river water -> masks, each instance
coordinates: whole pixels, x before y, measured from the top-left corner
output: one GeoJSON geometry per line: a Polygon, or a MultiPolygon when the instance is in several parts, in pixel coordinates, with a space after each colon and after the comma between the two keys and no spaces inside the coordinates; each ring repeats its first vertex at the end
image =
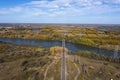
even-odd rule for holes
{"type": "MultiPolygon", "coordinates": [[[[55,41],[48,41],[34,40],[19,39],[4,38],[0,38],[0,41],[5,42],[16,44],[23,44],[27,45],[40,46],[47,48],[49,48],[53,46],[61,46],[62,45],[61,42],[55,41]]],[[[102,49],[97,48],[84,45],[75,45],[71,43],[67,42],[66,41],[66,46],[69,50],[73,52],[82,51],[87,51],[94,52],[98,54],[102,54],[106,56],[113,56],[114,52],[108,50],[102,49]]]]}
{"type": "Polygon", "coordinates": [[[41,32],[41,30],[40,30],[35,29],[35,30],[30,31],[32,32],[41,32]]]}

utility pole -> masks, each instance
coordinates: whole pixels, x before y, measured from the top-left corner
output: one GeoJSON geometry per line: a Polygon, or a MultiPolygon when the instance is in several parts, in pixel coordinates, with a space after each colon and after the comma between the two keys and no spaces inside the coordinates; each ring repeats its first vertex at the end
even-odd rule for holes
{"type": "Polygon", "coordinates": [[[66,77],[66,57],[65,44],[65,35],[63,33],[62,40],[62,47],[61,60],[61,80],[67,80],[66,77]]]}

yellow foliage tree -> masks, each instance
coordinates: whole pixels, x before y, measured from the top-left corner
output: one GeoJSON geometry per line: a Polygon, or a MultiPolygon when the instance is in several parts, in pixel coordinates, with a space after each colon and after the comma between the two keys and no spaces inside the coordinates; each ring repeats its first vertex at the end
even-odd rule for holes
{"type": "MultiPolygon", "coordinates": [[[[55,53],[62,53],[63,49],[63,47],[57,46],[52,47],[50,49],[51,55],[55,55],[55,53]]],[[[64,48],[64,51],[67,52],[68,52],[68,49],[66,48],[64,48]]]]}

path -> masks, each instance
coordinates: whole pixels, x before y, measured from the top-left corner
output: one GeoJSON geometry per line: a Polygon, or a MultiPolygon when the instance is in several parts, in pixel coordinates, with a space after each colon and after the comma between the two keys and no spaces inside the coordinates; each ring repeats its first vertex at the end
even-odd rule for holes
{"type": "Polygon", "coordinates": [[[44,74],[44,79],[42,80],[46,80],[46,78],[48,71],[52,65],[53,65],[59,61],[60,60],[54,60],[47,68],[44,74]]]}
{"type": "Polygon", "coordinates": [[[78,72],[76,76],[75,75],[74,80],[77,80],[79,75],[80,75],[80,70],[76,63],[74,63],[75,67],[76,67],[78,72]]]}
{"type": "Polygon", "coordinates": [[[54,60],[47,68],[44,74],[44,80],[46,80],[46,77],[49,69],[55,62],[54,60]]]}

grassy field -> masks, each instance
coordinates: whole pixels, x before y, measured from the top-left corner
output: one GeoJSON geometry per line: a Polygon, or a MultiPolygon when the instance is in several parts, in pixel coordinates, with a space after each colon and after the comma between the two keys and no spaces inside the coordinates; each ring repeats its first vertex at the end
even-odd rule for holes
{"type": "MultiPolygon", "coordinates": [[[[61,63],[60,58],[54,59],[54,56],[51,55],[49,49],[46,49],[41,47],[24,45],[19,45],[4,43],[0,42],[0,80],[44,80],[44,75],[46,70],[51,63],[54,62],[49,68],[46,76],[46,80],[60,80],[61,76],[60,77],[61,73],[60,71],[61,69],[61,63]]],[[[71,54],[69,54],[67,58],[67,79],[70,80],[74,80],[74,79],[78,72],[76,66],[75,68],[75,64],[76,64],[80,71],[80,73],[77,79],[78,80],[108,80],[111,78],[114,80],[119,80],[120,78],[120,64],[101,60],[92,59],[85,57],[80,56],[71,54]],[[83,69],[83,65],[85,65],[85,70],[83,69]],[[77,60],[75,59],[79,59],[79,61],[77,60]],[[68,57],[71,56],[72,58],[68,57]]]]}
{"type": "Polygon", "coordinates": [[[4,43],[0,43],[0,80],[30,80],[30,78],[33,78],[35,73],[38,71],[38,72],[42,70],[43,66],[47,65],[48,64],[53,60],[48,56],[49,54],[49,50],[46,49],[41,47],[36,47],[24,45],[25,46],[21,45],[17,45],[4,43]]]}

